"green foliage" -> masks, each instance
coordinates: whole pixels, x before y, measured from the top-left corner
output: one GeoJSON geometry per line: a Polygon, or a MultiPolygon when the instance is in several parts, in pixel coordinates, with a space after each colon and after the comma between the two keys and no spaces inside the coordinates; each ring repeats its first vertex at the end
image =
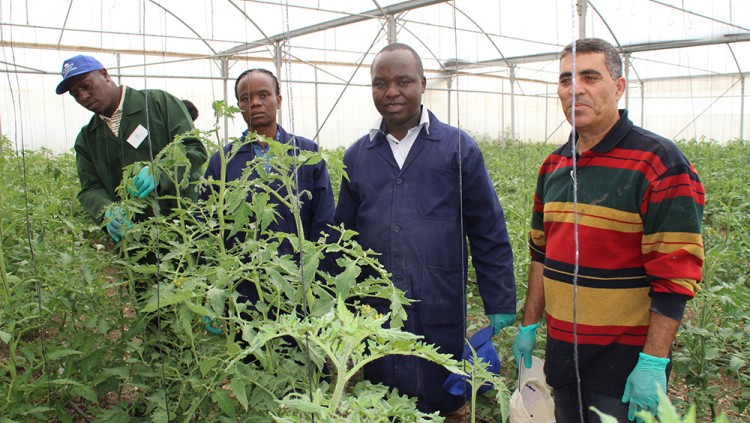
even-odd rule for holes
{"type": "MultiPolygon", "coordinates": [[[[76,199],[78,184],[73,155],[16,151],[5,136],[0,147],[0,241],[0,413],[5,421],[269,421],[326,421],[439,421],[441,417],[419,413],[413,399],[361,379],[357,370],[369,359],[388,353],[420,355],[474,376],[475,388],[488,379],[497,389],[472,401],[476,421],[501,422],[507,414],[508,390],[517,376],[510,347],[516,330],[510,327],[493,340],[504,364],[500,379],[477,367],[451,361],[412,335],[397,330],[407,300],[392,286],[373,252],[361,249],[349,231],[337,230],[311,242],[295,235],[268,232],[268,225],[278,214],[270,199],[298,208],[290,169],[326,159],[335,193],[343,175],[342,149],[302,154],[292,161],[285,146],[271,142],[271,162],[251,162],[247,167],[262,176],[254,181],[202,181],[213,189],[201,203],[180,197],[173,212],[136,224],[118,247],[82,210],[76,199]],[[238,300],[236,286],[244,281],[260,286],[262,299],[253,310],[238,300]],[[380,316],[360,302],[367,296],[387,297],[393,305],[390,315],[380,316]],[[223,234],[245,234],[246,242],[229,247],[223,243],[223,234]],[[208,317],[223,333],[214,336],[206,332],[202,317],[208,317]],[[336,256],[337,271],[328,271],[323,257],[336,256]],[[278,256],[280,245],[291,245],[292,255],[278,256]],[[365,271],[372,276],[362,283],[354,283],[365,271]],[[382,327],[387,318],[394,325],[382,327]],[[159,252],[159,266],[153,258],[159,252]]],[[[674,349],[672,386],[679,385],[686,398],[672,397],[677,410],[685,415],[695,403],[695,421],[718,420],[720,403],[730,419],[750,420],[750,321],[744,306],[750,301],[747,267],[750,244],[748,237],[750,189],[744,170],[750,158],[747,143],[738,140],[723,146],[705,142],[683,142],[679,145],[696,167],[707,190],[704,226],[706,253],[703,287],[688,309],[674,349]]],[[[481,143],[487,166],[504,209],[514,252],[519,306],[524,300],[526,288],[528,222],[539,163],[555,148],[549,144],[481,143]]],[[[191,192],[182,172],[185,153],[174,147],[158,155],[156,172],[191,192]]],[[[487,324],[475,284],[469,284],[469,334],[487,324]]],[[[153,207],[149,199],[135,199],[123,190],[123,206],[131,215],[153,207]]],[[[196,134],[215,152],[223,143],[217,129],[196,134]]],[[[218,102],[219,116],[237,112],[218,102]]],[[[543,355],[544,343],[539,341],[537,355],[543,355]]],[[[140,164],[124,170],[130,176],[140,164]]]]}
{"type": "Polygon", "coordinates": [[[750,259],[750,234],[747,229],[750,225],[750,185],[744,169],[750,159],[750,149],[745,141],[733,141],[723,146],[708,142],[681,142],[680,147],[692,162],[700,175],[706,191],[706,202],[703,233],[706,259],[704,266],[702,289],[690,304],[678,336],[673,360],[676,373],[683,378],[688,387],[686,402],[696,404],[698,415],[716,419],[719,414],[716,407],[719,402],[730,400],[732,414],[750,418],[750,317],[746,311],[750,298],[750,281],[747,270],[750,259]]]}
{"type": "MultiPolygon", "coordinates": [[[[180,186],[175,202],[173,210],[153,210],[153,200],[134,198],[124,185],[118,188],[122,206],[133,223],[122,243],[115,245],[83,213],[76,200],[77,181],[73,157],[33,153],[26,175],[10,171],[25,158],[4,147],[3,172],[6,185],[20,189],[2,192],[2,275],[3,287],[0,334],[3,357],[2,411],[6,419],[21,421],[92,419],[129,422],[133,417],[153,421],[266,421],[271,414],[281,421],[309,421],[311,414],[339,422],[358,418],[365,422],[382,416],[419,421],[441,420],[417,411],[415,400],[360,380],[362,366],[388,354],[413,355],[433,360],[459,372],[458,363],[401,329],[408,300],[391,283],[375,252],[363,250],[354,240],[354,233],[340,229],[306,238],[299,219],[296,234],[269,232],[269,224],[278,217],[277,206],[297,210],[310,193],[295,193],[294,169],[321,161],[328,153],[289,154],[290,146],[267,140],[271,154],[248,164],[242,179],[227,182],[225,177],[190,186],[183,170],[188,163],[179,141],[157,154],[154,169],[156,178],[180,186]],[[240,300],[236,287],[242,282],[256,285],[261,299],[252,308],[240,300]],[[391,312],[382,317],[361,302],[370,296],[389,300],[391,312]],[[30,211],[30,246],[13,241],[23,238],[26,210],[30,211]],[[206,186],[210,187],[202,201],[192,201],[183,195],[206,186]],[[222,333],[212,336],[203,329],[205,316],[222,333]],[[51,186],[44,174],[64,178],[65,186],[51,186]],[[224,244],[225,235],[244,235],[244,242],[224,244]],[[152,219],[135,219],[143,212],[153,213],[152,219]],[[281,246],[289,247],[290,254],[279,255],[281,246]],[[27,191],[31,199],[28,208],[23,197],[27,191]],[[332,256],[336,258],[335,273],[329,261],[332,256]],[[34,183],[25,191],[22,182],[34,183]],[[258,178],[246,178],[254,171],[258,178]]],[[[146,163],[137,163],[122,170],[126,182],[146,163]]],[[[236,154],[242,144],[238,140],[221,159],[224,165],[236,154]]],[[[184,134],[202,137],[206,143],[215,132],[184,134]]]]}
{"type": "MultiPolygon", "coordinates": [[[[667,396],[661,390],[657,390],[659,397],[659,404],[657,410],[656,416],[647,411],[640,411],[636,413],[637,420],[644,423],[654,423],[658,422],[665,423],[695,423],[697,420],[695,406],[691,406],[685,415],[681,417],[677,410],[672,404],[667,396]]],[[[604,413],[592,406],[592,410],[598,414],[603,423],[618,423],[615,418],[604,413]]],[[[722,414],[711,421],[715,423],[729,423],[726,415],[722,414]]]]}

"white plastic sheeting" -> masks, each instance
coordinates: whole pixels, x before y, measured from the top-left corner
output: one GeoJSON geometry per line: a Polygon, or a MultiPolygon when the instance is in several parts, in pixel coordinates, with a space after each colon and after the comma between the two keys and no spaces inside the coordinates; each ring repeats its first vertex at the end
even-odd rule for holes
{"type": "MultiPolygon", "coordinates": [[[[600,0],[580,1],[536,0],[413,0],[409,1],[363,0],[0,0],[0,130],[27,148],[47,147],[55,151],[69,150],[78,131],[91,115],[66,95],[54,95],[62,60],[78,53],[96,55],[121,82],[135,88],[161,88],[194,102],[202,113],[196,124],[206,130],[214,125],[210,102],[225,99],[234,104],[233,80],[244,68],[263,67],[279,73],[285,105],[281,113],[282,125],[302,135],[316,138],[324,148],[347,146],[364,133],[377,116],[369,91],[369,66],[376,52],[393,39],[412,45],[422,56],[429,85],[423,102],[442,119],[489,138],[511,137],[523,140],[561,142],[569,131],[556,98],[557,63],[554,55],[581,33],[603,38],[622,48],[629,63],[629,90],[621,105],[630,109],[633,120],[669,138],[709,138],[721,141],[750,136],[746,80],[750,67],[750,0],[600,0]]],[[[220,122],[229,136],[237,136],[245,124],[239,117],[232,122],[220,122]]]]}

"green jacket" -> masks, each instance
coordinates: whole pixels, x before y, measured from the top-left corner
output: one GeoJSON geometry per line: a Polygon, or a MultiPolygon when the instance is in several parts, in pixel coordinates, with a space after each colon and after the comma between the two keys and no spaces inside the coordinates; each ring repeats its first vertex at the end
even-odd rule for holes
{"type": "MultiPolygon", "coordinates": [[[[98,115],[94,115],[88,124],[82,128],[75,142],[76,162],[81,188],[78,198],[82,205],[95,220],[102,221],[102,208],[111,203],[119,200],[115,192],[122,179],[122,170],[124,166],[140,161],[151,161],[151,155],[155,156],[177,135],[194,129],[192,121],[182,101],[168,93],[160,90],[143,90],[139,91],[126,87],[119,136],[115,136],[105,123],[98,115]],[[140,125],[147,129],[151,137],[145,137],[137,148],[132,146],[127,140],[140,125]]],[[[199,138],[187,138],[182,141],[191,164],[190,175],[190,182],[198,180],[202,174],[202,167],[207,158],[207,152],[199,138]]],[[[176,194],[174,184],[165,177],[157,183],[159,197],[176,194]]],[[[165,212],[174,206],[174,201],[160,200],[160,211],[165,212]]],[[[196,197],[194,189],[182,194],[191,197],[196,197]]]]}

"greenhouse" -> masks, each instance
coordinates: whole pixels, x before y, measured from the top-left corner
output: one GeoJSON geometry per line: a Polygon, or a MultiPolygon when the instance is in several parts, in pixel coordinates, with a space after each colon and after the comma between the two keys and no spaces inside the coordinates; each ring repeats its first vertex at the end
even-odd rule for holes
{"type": "MultiPolygon", "coordinates": [[[[750,140],[750,0],[181,0],[0,0],[0,160],[3,182],[0,192],[0,377],[0,421],[277,421],[443,421],[444,414],[367,376],[373,360],[407,355],[471,379],[463,395],[472,412],[463,421],[519,421],[510,397],[522,388],[513,348],[523,317],[531,265],[529,239],[540,165],[556,148],[570,141],[572,128],[561,105],[561,50],[579,38],[600,38],[613,45],[621,57],[626,85],[618,103],[635,125],[660,135],[683,152],[706,191],[698,226],[702,273],[670,351],[667,396],[674,408],[659,410],[660,421],[750,421],[750,301],[748,216],[750,140]],[[340,192],[353,185],[344,152],[370,131],[379,115],[372,78],[378,53],[391,43],[405,43],[419,54],[427,84],[420,102],[441,121],[473,137],[505,218],[516,290],[517,316],[491,340],[502,365],[493,370],[450,355],[409,331],[410,293],[396,287],[397,272],[377,261],[382,251],[369,251],[343,219],[318,241],[298,236],[303,225],[307,177],[285,177],[308,164],[328,169],[331,200],[341,204],[340,192]],[[93,117],[70,93],[56,94],[64,61],[79,54],[96,57],[116,85],[135,90],[163,90],[198,107],[195,131],[175,137],[186,144],[194,139],[204,156],[190,182],[183,166],[195,165],[190,147],[154,151],[147,163],[116,165],[116,182],[159,166],[175,189],[164,197],[177,206],[161,209],[160,195],[140,197],[127,182],[112,188],[129,218],[121,240],[109,234],[104,209],[92,214],[79,198],[84,184],[75,140],[93,117]],[[258,180],[223,181],[234,146],[245,140],[237,78],[246,70],[261,68],[277,76],[280,101],[275,119],[286,132],[313,141],[308,152],[272,144],[266,160],[246,162],[258,180]],[[248,307],[235,287],[251,284],[260,292],[248,307]],[[220,188],[204,189],[215,153],[220,188]],[[297,233],[274,229],[284,214],[285,206],[297,233]],[[244,242],[225,245],[226,238],[239,235],[244,242]]],[[[460,221],[460,272],[466,279],[462,324],[465,340],[486,326],[490,307],[473,254],[478,255],[466,217],[460,221]]],[[[549,314],[539,321],[534,356],[545,359],[549,314]]],[[[460,211],[464,217],[464,195],[475,189],[459,177],[460,211]]],[[[578,211],[573,221],[578,258],[578,211]]],[[[578,260],[572,285],[577,292],[578,260]]]]}
{"type": "MultiPolygon", "coordinates": [[[[475,2],[417,1],[391,2],[351,1],[301,2],[245,1],[197,1],[193,3],[157,1],[125,2],[91,2],[79,0],[54,2],[24,0],[19,2],[4,1],[2,12],[3,81],[0,114],[4,132],[28,139],[29,148],[46,147],[59,152],[68,148],[86,114],[68,98],[52,96],[63,60],[81,51],[94,55],[122,82],[135,87],[158,87],[193,101],[203,111],[196,126],[212,127],[211,101],[232,100],[231,83],[243,69],[258,67],[273,69],[284,83],[288,100],[280,116],[294,116],[294,127],[330,148],[350,145],[371,122],[374,109],[360,98],[368,96],[368,67],[377,51],[391,40],[412,45],[423,59],[428,85],[425,103],[449,122],[493,138],[562,142],[568,133],[556,99],[557,53],[577,35],[602,38],[612,42],[623,52],[629,86],[622,105],[630,110],[635,121],[671,139],[711,138],[720,142],[749,136],[746,77],[750,64],[747,18],[750,6],[742,0],[709,2],[615,1],[600,2],[504,1],[475,2]]],[[[227,134],[236,128],[230,121],[227,134]]]]}

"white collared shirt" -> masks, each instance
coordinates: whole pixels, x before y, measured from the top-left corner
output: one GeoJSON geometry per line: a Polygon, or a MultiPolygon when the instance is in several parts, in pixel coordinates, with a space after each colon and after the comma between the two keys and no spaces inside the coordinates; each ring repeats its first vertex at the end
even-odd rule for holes
{"type": "Polygon", "coordinates": [[[123,111],[122,108],[124,100],[126,89],[125,85],[121,85],[122,93],[121,98],[119,104],[112,117],[108,117],[103,115],[98,116],[104,121],[116,137],[119,133],[119,129],[123,111]]]}
{"type": "MultiPolygon", "coordinates": [[[[386,138],[389,143],[395,160],[400,168],[402,167],[410,150],[417,138],[423,126],[429,135],[429,118],[428,109],[422,105],[422,111],[419,124],[409,130],[402,140],[397,140],[392,134],[386,134],[386,138]]],[[[370,141],[380,132],[383,125],[383,118],[381,115],[375,122],[373,126],[369,131],[370,141]]]]}

